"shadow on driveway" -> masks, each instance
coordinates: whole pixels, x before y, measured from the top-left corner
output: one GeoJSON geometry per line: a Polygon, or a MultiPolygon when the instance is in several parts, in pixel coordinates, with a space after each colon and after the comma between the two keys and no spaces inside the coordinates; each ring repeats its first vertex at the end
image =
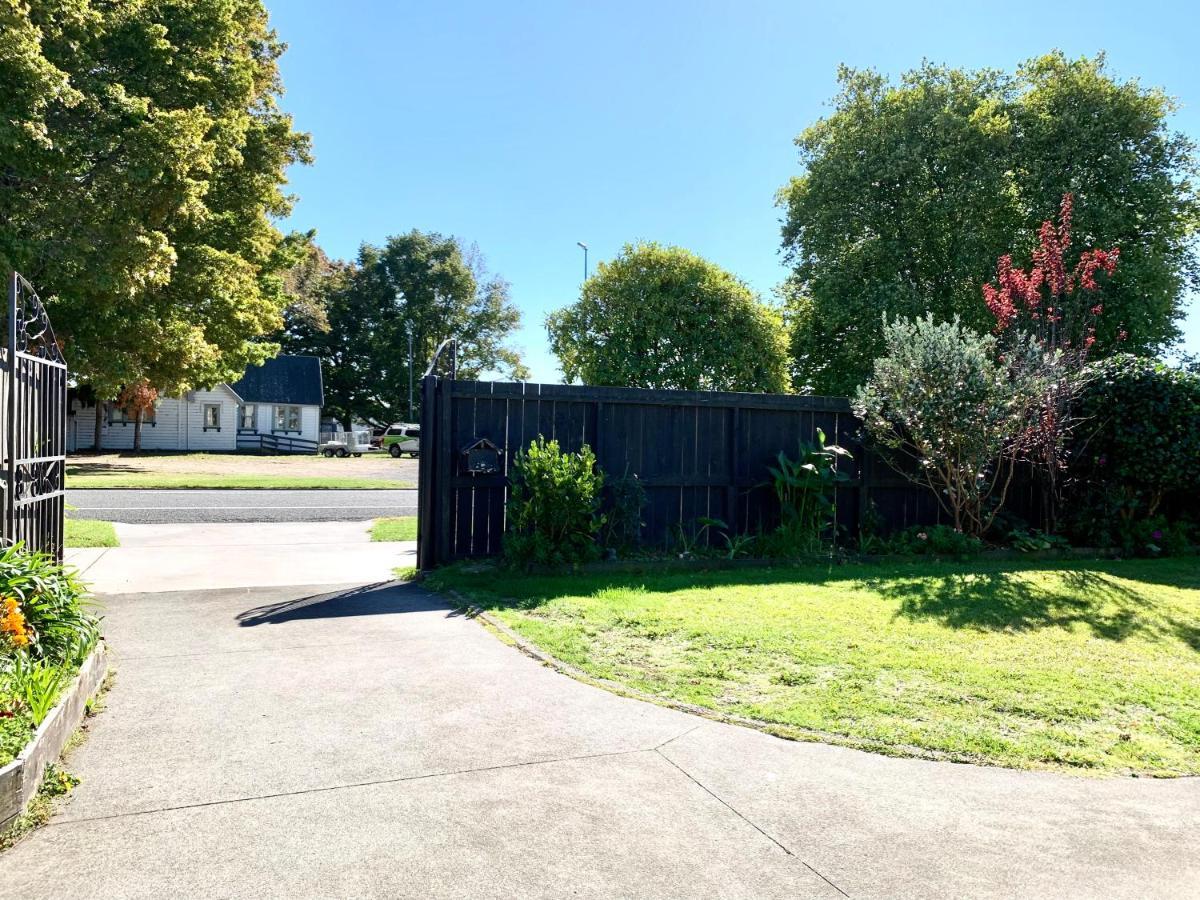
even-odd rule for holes
{"type": "Polygon", "coordinates": [[[282,602],[256,607],[237,614],[236,619],[242,627],[284,623],[289,621],[363,616],[441,610],[453,615],[459,615],[433,595],[412,583],[380,582],[350,589],[311,595],[282,602]]]}

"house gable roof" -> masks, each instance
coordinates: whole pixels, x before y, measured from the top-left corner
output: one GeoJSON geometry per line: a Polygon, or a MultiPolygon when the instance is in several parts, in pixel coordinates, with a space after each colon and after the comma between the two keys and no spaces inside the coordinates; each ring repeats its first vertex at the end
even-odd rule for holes
{"type": "Polygon", "coordinates": [[[256,404],[265,403],[323,406],[323,386],[320,359],[314,356],[302,356],[280,355],[259,366],[248,368],[240,380],[229,385],[232,391],[246,403],[256,404]]]}

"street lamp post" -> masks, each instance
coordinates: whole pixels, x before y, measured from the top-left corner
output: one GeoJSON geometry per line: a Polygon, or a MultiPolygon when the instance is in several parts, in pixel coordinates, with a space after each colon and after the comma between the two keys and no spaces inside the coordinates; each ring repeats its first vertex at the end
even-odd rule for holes
{"type": "MultiPolygon", "coordinates": [[[[408,400],[408,422],[413,423],[413,412],[414,376],[413,371],[414,357],[413,328],[411,319],[405,319],[405,325],[408,347],[408,379],[409,383],[408,400]]],[[[402,291],[397,291],[395,297],[397,307],[406,306],[406,299],[402,291]]]]}
{"type": "Polygon", "coordinates": [[[577,240],[577,246],[583,249],[584,263],[584,281],[586,281],[588,277],[588,245],[577,240]]]}
{"type": "Polygon", "coordinates": [[[408,408],[408,419],[410,423],[413,422],[413,386],[414,382],[413,367],[413,333],[411,321],[405,323],[408,339],[408,375],[409,385],[408,408]]]}

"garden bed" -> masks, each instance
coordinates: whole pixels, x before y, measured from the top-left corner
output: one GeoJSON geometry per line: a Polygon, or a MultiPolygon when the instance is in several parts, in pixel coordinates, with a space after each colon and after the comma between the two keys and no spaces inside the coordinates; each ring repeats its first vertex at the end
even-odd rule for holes
{"type": "Polygon", "coordinates": [[[587,676],[666,702],[698,708],[786,736],[849,745],[882,752],[1027,768],[1166,776],[1200,773],[1200,559],[912,562],[663,572],[644,564],[640,572],[592,572],[569,575],[513,575],[488,567],[454,567],[432,573],[429,583],[485,610],[521,637],[587,676]]]}
{"type": "Polygon", "coordinates": [[[83,663],[74,680],[61,694],[57,703],[41,722],[31,740],[15,759],[0,769],[0,832],[7,828],[33,798],[39,789],[47,765],[57,761],[68,741],[85,717],[88,701],[100,688],[108,669],[107,652],[104,643],[99,643],[83,663]]]}

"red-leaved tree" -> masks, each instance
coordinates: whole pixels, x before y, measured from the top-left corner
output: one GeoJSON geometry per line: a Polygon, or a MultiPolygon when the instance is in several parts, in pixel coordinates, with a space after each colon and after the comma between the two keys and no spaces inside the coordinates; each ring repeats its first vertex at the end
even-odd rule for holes
{"type": "Polygon", "coordinates": [[[982,285],[983,297],[996,322],[996,333],[1021,332],[1032,336],[1041,349],[1039,383],[1043,385],[1043,396],[1020,439],[1020,454],[1034,466],[1042,479],[1045,512],[1049,529],[1055,529],[1061,503],[1067,439],[1076,422],[1073,405],[1084,383],[1083,374],[1087,358],[1095,343],[1096,321],[1104,312],[1097,275],[1112,276],[1117,266],[1120,248],[1083,250],[1073,268],[1065,260],[1071,245],[1072,193],[1063,195],[1057,226],[1047,219],[1040,228],[1038,246],[1033,250],[1031,267],[1027,270],[1015,266],[1011,254],[999,258],[995,282],[982,285]]]}
{"type": "MultiPolygon", "coordinates": [[[[141,451],[142,426],[145,416],[154,411],[158,397],[158,392],[146,379],[142,379],[126,386],[122,391],[117,402],[126,415],[134,417],[133,451],[141,451]]],[[[101,415],[98,408],[97,416],[101,415]]]]}

